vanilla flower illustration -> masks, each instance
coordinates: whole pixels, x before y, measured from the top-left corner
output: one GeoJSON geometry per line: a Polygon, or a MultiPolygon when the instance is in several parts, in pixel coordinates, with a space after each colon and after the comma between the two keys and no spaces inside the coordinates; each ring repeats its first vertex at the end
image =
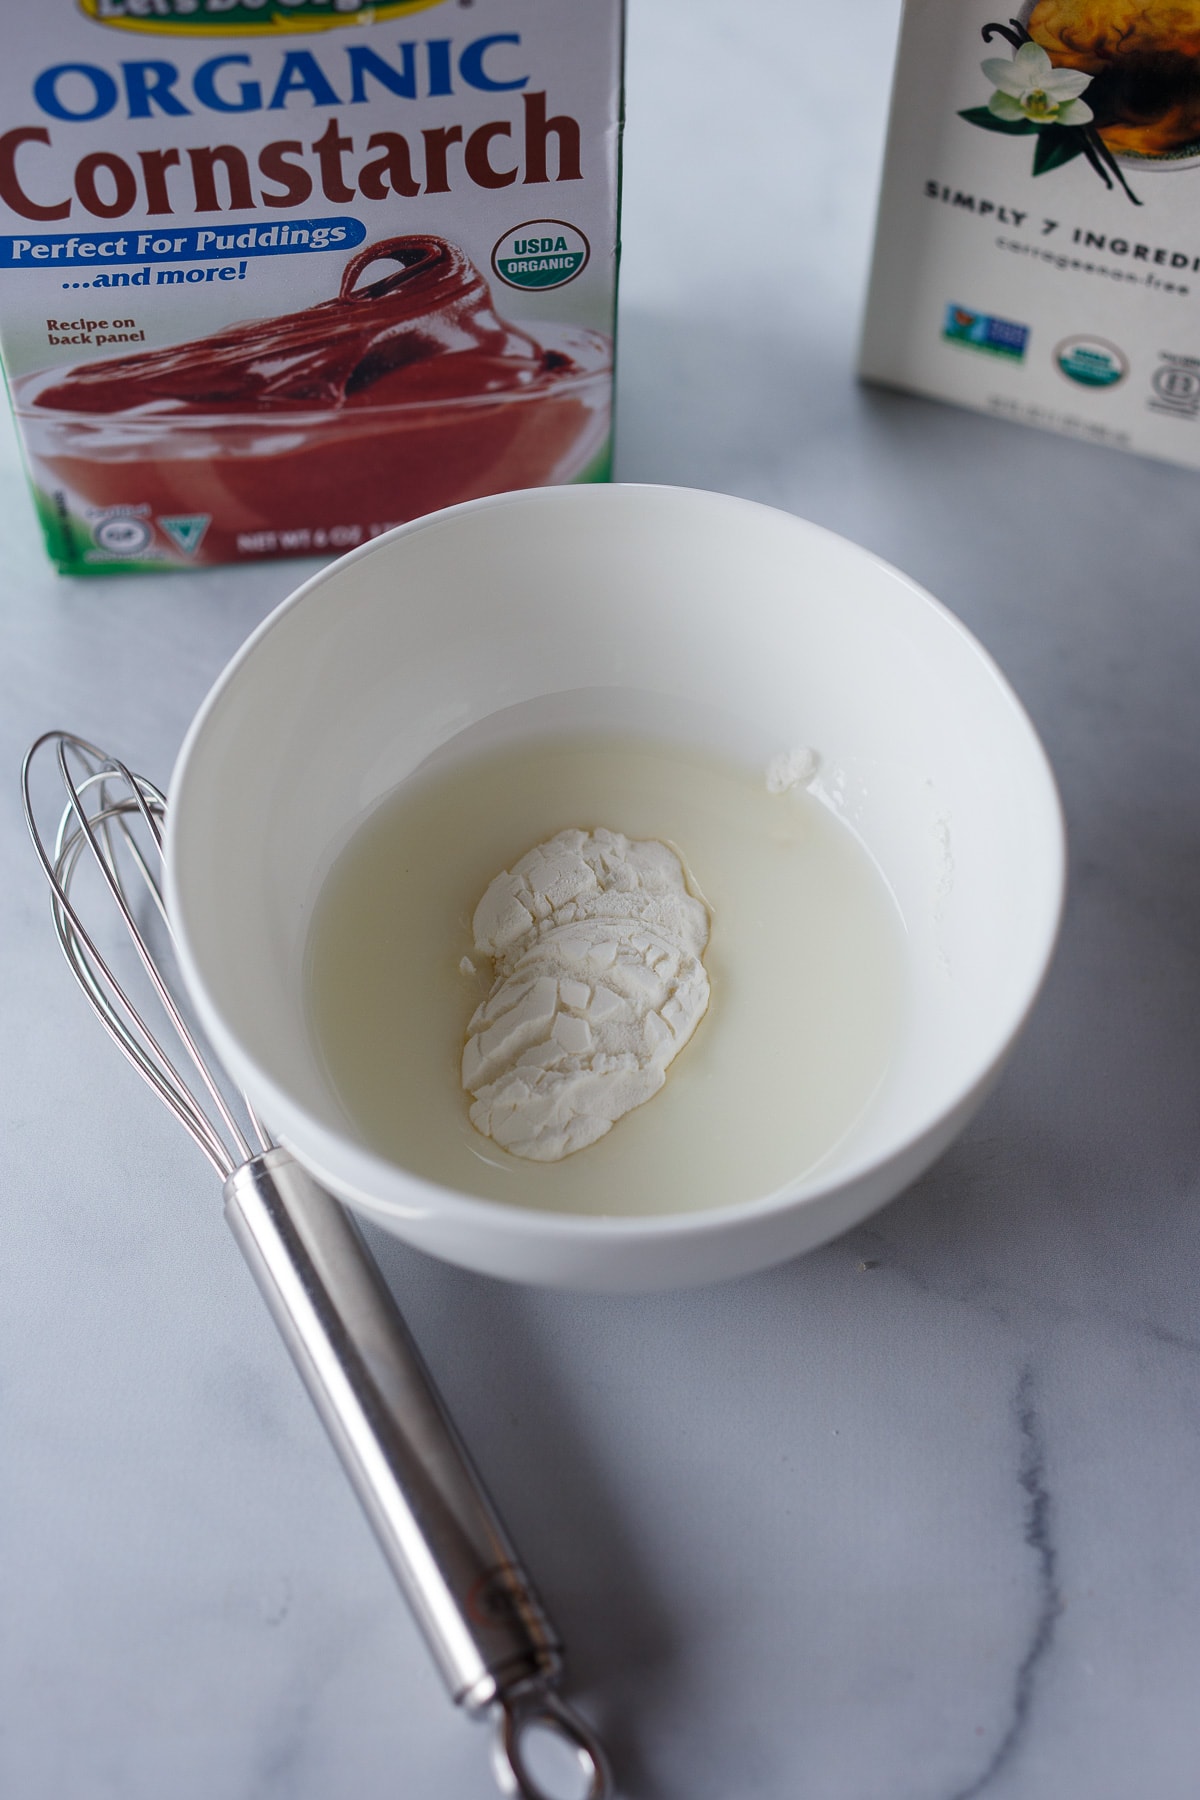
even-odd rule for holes
{"type": "Polygon", "coordinates": [[[1142,204],[1129,186],[1119,162],[1095,122],[1094,110],[1080,97],[1093,78],[1079,70],[1056,68],[1046,50],[1034,41],[1018,19],[1007,22],[989,22],[980,29],[985,44],[1000,36],[1014,48],[1012,59],[990,57],[980,65],[994,89],[986,104],[962,109],[958,116],[973,126],[1003,135],[1032,137],[1034,144],[1032,175],[1042,177],[1082,157],[1111,192],[1119,187],[1134,205],[1142,204]]]}
{"type": "Polygon", "coordinates": [[[1038,44],[1028,40],[1020,45],[1012,59],[988,58],[982,64],[983,71],[995,89],[988,102],[988,111],[1000,120],[1009,121],[1027,120],[1036,125],[1082,126],[1094,119],[1092,109],[1079,97],[1091,82],[1091,76],[1074,69],[1055,69],[1046,51],[1038,44]]]}

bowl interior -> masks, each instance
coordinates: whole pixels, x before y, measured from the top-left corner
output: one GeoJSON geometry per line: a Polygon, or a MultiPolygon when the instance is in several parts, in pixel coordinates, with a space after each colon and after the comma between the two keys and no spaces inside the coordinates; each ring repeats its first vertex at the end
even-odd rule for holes
{"type": "Polygon", "coordinates": [[[820,753],[819,794],[859,836],[890,885],[904,922],[910,997],[904,1040],[876,1101],[821,1175],[822,1186],[894,1156],[985,1082],[1019,1027],[1043,975],[1055,934],[1062,890],[1062,834],[1055,789],[1035,734],[1006,684],[970,635],[920,589],[854,545],[792,516],[728,497],[673,489],[584,487],[533,491],[470,504],[402,528],[322,572],[268,620],[222,677],[190,732],[171,786],[168,891],[188,980],[219,1053],[278,1132],[343,1191],[399,1218],[432,1205],[429,1187],[357,1142],[308,1038],[301,971],[313,902],[336,854],[375,804],[435,752],[543,727],[636,725],[650,703],[663,733],[759,763],[801,744],[820,753]]]}

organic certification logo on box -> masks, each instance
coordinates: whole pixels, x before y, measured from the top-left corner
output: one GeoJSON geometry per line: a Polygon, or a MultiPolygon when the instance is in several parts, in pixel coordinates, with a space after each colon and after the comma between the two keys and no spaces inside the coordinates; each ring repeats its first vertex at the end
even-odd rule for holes
{"type": "Polygon", "coordinates": [[[951,303],[946,309],[942,335],[945,340],[987,353],[1018,362],[1023,360],[1029,336],[1029,326],[962,307],[951,303]]]}
{"type": "Polygon", "coordinates": [[[523,224],[506,233],[495,245],[492,255],[492,269],[502,281],[514,288],[543,290],[562,286],[576,278],[589,261],[590,247],[585,234],[565,222],[557,220],[534,220],[523,224]]]}
{"type": "Polygon", "coordinates": [[[1116,345],[1088,336],[1076,336],[1065,340],[1056,347],[1054,353],[1055,364],[1063,375],[1072,381],[1091,388],[1106,388],[1118,384],[1129,372],[1128,360],[1116,345]]]}
{"type": "Polygon", "coordinates": [[[93,541],[100,549],[116,556],[139,556],[149,548],[153,537],[152,527],[143,519],[125,514],[111,514],[100,519],[92,528],[93,541]]]}

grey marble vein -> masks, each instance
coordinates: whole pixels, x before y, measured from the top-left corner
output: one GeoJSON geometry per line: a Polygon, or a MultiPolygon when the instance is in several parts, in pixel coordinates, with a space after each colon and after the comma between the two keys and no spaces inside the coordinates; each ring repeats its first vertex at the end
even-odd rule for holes
{"type": "Polygon", "coordinates": [[[1034,1609],[1029,1641],[1013,1676],[1010,1715],[1002,1735],[980,1773],[965,1786],[958,1788],[948,1800],[972,1800],[991,1789],[1018,1755],[1031,1718],[1040,1666],[1052,1647],[1062,1601],[1057,1578],[1058,1558],[1053,1535],[1053,1502],[1047,1483],[1046,1454],[1042,1424],[1035,1402],[1035,1380],[1032,1368],[1023,1368],[1012,1405],[1021,1448],[1017,1482],[1026,1497],[1023,1539],[1034,1555],[1034,1609]]]}

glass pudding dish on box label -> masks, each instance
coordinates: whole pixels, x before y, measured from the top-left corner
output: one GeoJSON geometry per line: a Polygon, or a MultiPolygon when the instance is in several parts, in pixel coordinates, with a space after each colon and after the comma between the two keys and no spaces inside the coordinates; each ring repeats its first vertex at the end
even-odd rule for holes
{"type": "Polygon", "coordinates": [[[17,406],[32,461],[42,483],[68,491],[103,519],[168,521],[177,533],[188,518],[206,521],[189,551],[194,562],[224,562],[247,554],[349,547],[405,519],[498,490],[567,482],[583,473],[606,441],[612,349],[599,333],[575,327],[518,328],[499,317],[484,279],[460,249],[438,238],[407,236],[367,246],[347,261],[337,298],[280,317],[242,323],[209,337],[128,357],[108,358],[26,378],[16,388],[17,406]],[[388,263],[399,267],[370,281],[361,278],[388,263]]]}

